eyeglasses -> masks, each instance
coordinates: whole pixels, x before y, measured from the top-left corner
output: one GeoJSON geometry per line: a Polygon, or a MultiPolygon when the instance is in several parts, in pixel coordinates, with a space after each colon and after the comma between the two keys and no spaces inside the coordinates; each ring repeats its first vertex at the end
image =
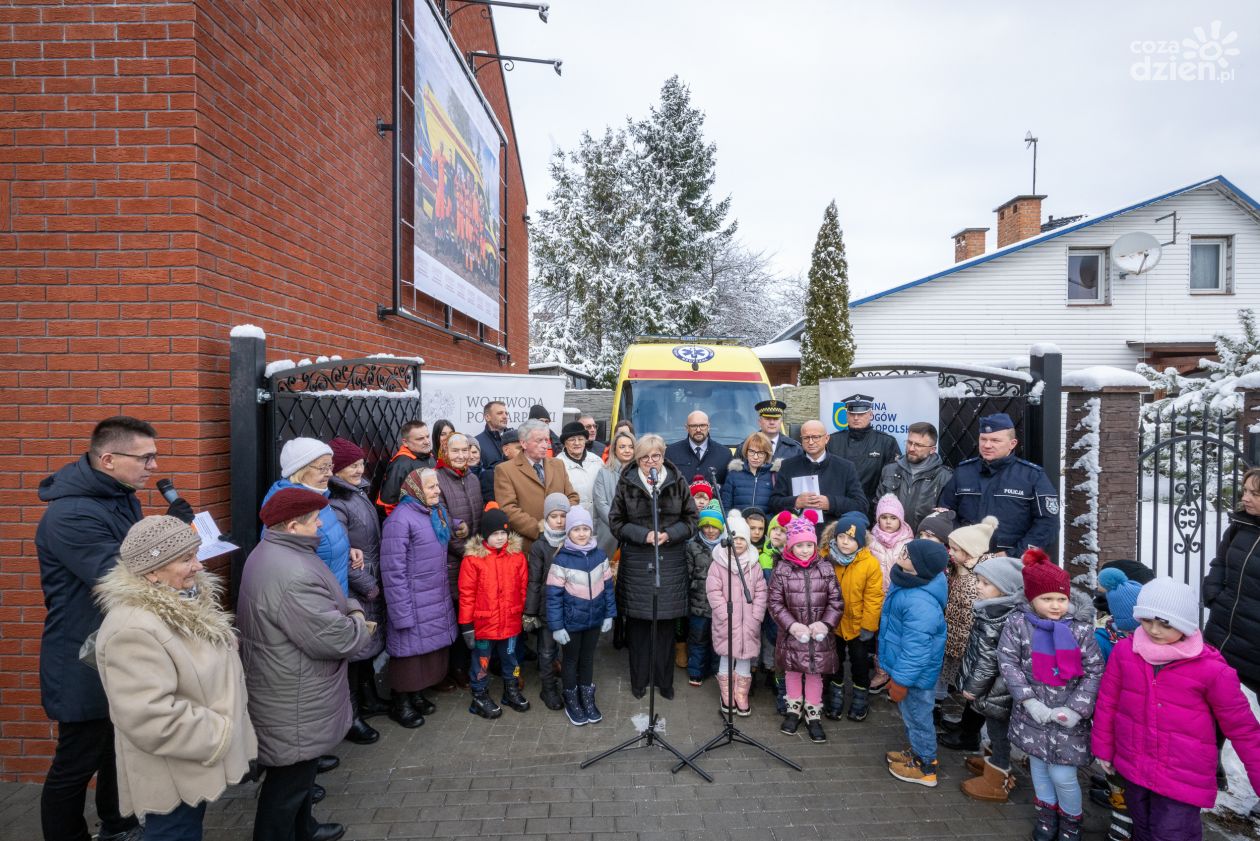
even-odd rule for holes
{"type": "Polygon", "coordinates": [[[923,443],[907,440],[906,445],[908,449],[930,449],[936,445],[932,443],[923,443]]]}
{"type": "Polygon", "coordinates": [[[309,465],[309,468],[317,471],[323,473],[331,474],[333,471],[331,463],[326,464],[313,464],[309,465]]]}
{"type": "Polygon", "coordinates": [[[758,456],[765,458],[769,456],[768,452],[760,450],[747,450],[747,457],[758,456]]]}
{"type": "Polygon", "coordinates": [[[652,453],[640,457],[636,460],[640,462],[646,461],[653,462],[658,462],[663,460],[663,453],[652,453]]]}
{"type": "Polygon", "coordinates": [[[710,428],[710,424],[706,423],[701,424],[687,424],[687,429],[706,429],[710,428]]]}
{"type": "Polygon", "coordinates": [[[811,442],[823,440],[827,435],[802,435],[800,439],[803,442],[811,442]]]}
{"type": "Polygon", "coordinates": [[[139,460],[145,463],[146,466],[152,466],[156,465],[158,456],[156,452],[147,454],[134,454],[117,452],[111,454],[117,456],[123,456],[139,460]]]}

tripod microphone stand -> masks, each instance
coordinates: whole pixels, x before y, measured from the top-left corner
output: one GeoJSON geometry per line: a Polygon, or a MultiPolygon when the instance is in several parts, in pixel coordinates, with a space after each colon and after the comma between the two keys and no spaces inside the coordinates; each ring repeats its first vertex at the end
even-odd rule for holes
{"type": "Polygon", "coordinates": [[[649,638],[649,703],[648,722],[646,728],[634,737],[616,746],[587,759],[580,763],[579,768],[583,769],[619,751],[657,746],[673,754],[679,761],[673,772],[675,773],[684,766],[689,767],[708,782],[713,782],[713,777],[693,762],[694,757],[686,757],[662,737],[657,731],[657,716],[655,712],[656,684],[656,650],[659,592],[661,584],[660,568],[658,495],[659,491],[658,471],[654,466],[650,471],[653,548],[654,555],[653,562],[654,581],[652,595],[652,631],[649,638]]]}
{"type": "Polygon", "coordinates": [[[725,533],[721,544],[726,547],[728,556],[726,590],[728,596],[726,605],[727,625],[727,698],[723,699],[723,726],[721,731],[681,762],[671,769],[675,774],[682,768],[684,763],[697,758],[710,750],[737,742],[755,747],[795,770],[802,771],[803,767],[743,732],[735,724],[736,705],[734,699],[735,671],[733,616],[735,593],[733,586],[735,573],[738,573],[746,604],[752,604],[753,597],[742,568],[734,554],[733,539],[726,511],[722,505],[719,493],[720,489],[714,468],[709,468],[715,491],[714,495],[723,517],[725,533]]]}

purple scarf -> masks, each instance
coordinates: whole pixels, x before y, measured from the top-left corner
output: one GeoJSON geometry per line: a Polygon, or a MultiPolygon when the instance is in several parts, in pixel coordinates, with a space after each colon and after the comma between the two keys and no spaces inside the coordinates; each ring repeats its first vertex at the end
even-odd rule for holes
{"type": "Polygon", "coordinates": [[[1048,686],[1065,686],[1071,680],[1083,675],[1081,652],[1071,628],[1071,619],[1067,618],[1057,621],[1040,618],[1030,611],[1024,615],[1032,628],[1031,656],[1032,676],[1035,681],[1048,686]]]}

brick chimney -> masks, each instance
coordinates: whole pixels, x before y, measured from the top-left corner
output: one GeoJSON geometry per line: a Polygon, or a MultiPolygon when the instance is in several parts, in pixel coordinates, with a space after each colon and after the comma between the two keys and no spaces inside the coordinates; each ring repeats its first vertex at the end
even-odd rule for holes
{"type": "Polygon", "coordinates": [[[997,218],[997,248],[1001,249],[1011,244],[1039,234],[1041,230],[1041,203],[1046,195],[1018,195],[996,208],[997,218]]]}
{"type": "Polygon", "coordinates": [[[982,255],[985,251],[986,234],[989,228],[976,228],[965,228],[953,235],[955,250],[955,262],[961,262],[982,255]]]}

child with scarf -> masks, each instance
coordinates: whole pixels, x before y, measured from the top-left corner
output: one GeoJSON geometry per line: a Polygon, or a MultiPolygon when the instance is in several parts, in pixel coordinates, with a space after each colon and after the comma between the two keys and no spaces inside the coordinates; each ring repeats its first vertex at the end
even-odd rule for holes
{"type": "Polygon", "coordinates": [[[554,557],[566,538],[566,517],[571,507],[567,495],[560,493],[546,495],[543,508],[544,514],[540,538],[531,545],[527,558],[528,582],[522,623],[525,634],[537,633],[538,668],[541,682],[540,698],[547,708],[554,711],[564,709],[561,693],[559,648],[546,621],[545,583],[554,557]]]}
{"type": "Polygon", "coordinates": [[[937,746],[933,715],[935,688],[942,662],[946,633],[944,610],[947,599],[947,585],[943,574],[948,562],[948,554],[941,544],[925,539],[915,539],[906,544],[890,574],[890,585],[883,605],[879,636],[882,663],[890,675],[889,696],[898,706],[910,745],[908,750],[889,752],[886,756],[890,773],[902,781],[933,787],[937,785],[937,746]]]}
{"type": "Polygon", "coordinates": [[[557,643],[563,646],[562,668],[564,709],[571,723],[576,726],[602,721],[602,715],[596,705],[593,672],[594,655],[599,636],[611,629],[616,612],[612,572],[608,557],[595,540],[591,516],[583,507],[573,505],[567,513],[564,525],[566,536],[562,546],[556,553],[546,577],[546,606],[548,627],[557,643]]]}
{"type": "MultiPolygon", "coordinates": [[[[991,755],[987,757],[969,756],[964,765],[975,776],[961,783],[962,792],[972,799],[987,802],[1006,802],[1014,784],[1010,759],[1010,744],[1007,736],[1012,700],[999,669],[997,647],[1006,622],[1020,608],[1023,601],[1022,561],[1003,555],[988,555],[973,567],[979,590],[979,599],[973,604],[974,621],[961,662],[957,680],[962,696],[969,705],[959,732],[977,744],[981,725],[988,731],[991,755]],[[980,725],[970,730],[972,718],[979,718],[980,725]]],[[[939,740],[944,744],[951,734],[947,734],[939,740]]]]}
{"type": "MultiPolygon", "coordinates": [[[[776,689],[776,712],[781,716],[786,714],[786,701],[784,675],[775,669],[774,654],[778,631],[778,627],[768,610],[762,623],[761,645],[759,659],[762,667],[766,674],[766,687],[776,689]]],[[[786,544],[787,528],[793,518],[791,512],[784,511],[771,518],[767,524],[766,536],[758,557],[759,564],[768,588],[773,569],[781,559],[783,548],[786,544]]]]}
{"type": "Polygon", "coordinates": [[[688,596],[687,668],[689,685],[696,687],[701,686],[705,678],[717,672],[717,657],[711,641],[711,611],[706,590],[706,582],[714,551],[720,544],[726,525],[719,502],[715,501],[700,509],[697,532],[686,547],[689,583],[688,596]]]}
{"type": "Polygon", "coordinates": [[[839,720],[844,712],[844,660],[848,656],[852,688],[852,700],[848,713],[849,720],[860,722],[867,718],[870,669],[869,646],[873,644],[879,625],[884,596],[881,571],[877,560],[866,547],[866,532],[869,522],[863,512],[847,512],[824,530],[822,540],[838,581],[844,606],[841,621],[835,630],[840,648],[838,670],[828,679],[822,715],[832,720],[839,720]]]}
{"type": "Polygon", "coordinates": [[[707,573],[706,591],[712,614],[712,644],[720,659],[717,676],[721,712],[734,712],[741,716],[751,715],[750,692],[752,681],[752,663],[759,653],[762,621],[766,612],[768,586],[760,571],[756,553],[751,544],[748,524],[738,511],[731,511],[728,520],[732,539],[730,547],[718,546],[713,550],[713,561],[707,573]],[[730,683],[730,661],[734,658],[734,687],[730,683]],[[751,603],[745,599],[744,585],[753,598],[751,603]],[[728,621],[728,607],[731,615],[728,621]]]}
{"type": "Polygon", "coordinates": [[[769,590],[768,611],[779,627],[775,656],[776,668],[785,671],[786,715],[780,730],[787,735],[796,735],[803,712],[810,740],[817,743],[826,742],[826,737],[820,722],[823,676],[837,672],[839,665],[833,633],[841,618],[843,607],[838,582],[817,551],[817,538],[814,525],[810,520],[798,516],[789,523],[783,559],[773,570],[769,590]]]}
{"type": "MultiPolygon", "coordinates": [[[[974,619],[973,606],[979,596],[979,583],[973,572],[978,563],[992,556],[988,549],[999,520],[988,515],[980,523],[954,529],[946,539],[950,562],[946,572],[949,595],[945,612],[947,628],[945,656],[937,690],[938,702],[946,698],[955,685],[962,657],[967,647],[974,619]]],[[[979,746],[979,732],[984,723],[983,716],[964,702],[962,717],[957,727],[946,726],[939,741],[940,745],[951,750],[976,751],[979,746]]]]}
{"type": "MultiPolygon", "coordinates": [[[[889,591],[891,569],[895,566],[904,546],[914,538],[914,533],[904,521],[904,507],[894,494],[886,494],[878,500],[876,507],[876,527],[869,530],[867,546],[878,561],[881,569],[884,593],[889,591]]],[[[877,693],[883,690],[889,681],[888,673],[876,655],[874,656],[875,672],[871,680],[871,691],[877,693]]]]}
{"type": "Polygon", "coordinates": [[[1198,628],[1199,602],[1190,586],[1166,577],[1154,579],[1142,587],[1132,614],[1141,624],[1131,637],[1117,641],[1106,667],[1098,697],[1092,746],[1106,772],[1118,772],[1126,782],[1125,796],[1135,838],[1174,838],[1186,841],[1202,840],[1201,809],[1213,807],[1216,797],[1217,728],[1232,742],[1254,788],[1260,791],[1260,727],[1241,688],[1238,676],[1213,646],[1205,643],[1198,628]]]}
{"type": "Polygon", "coordinates": [[[1013,698],[1009,732],[1010,742],[1028,755],[1035,796],[1036,821],[1032,841],[1077,841],[1081,838],[1082,794],[1077,769],[1090,765],[1090,723],[1103,669],[1103,659],[1094,638],[1092,624],[1073,617],[1068,573],[1054,564],[1044,552],[1034,547],[1024,552],[1022,574],[1027,605],[1007,620],[997,648],[1001,674],[1013,698]]]}

